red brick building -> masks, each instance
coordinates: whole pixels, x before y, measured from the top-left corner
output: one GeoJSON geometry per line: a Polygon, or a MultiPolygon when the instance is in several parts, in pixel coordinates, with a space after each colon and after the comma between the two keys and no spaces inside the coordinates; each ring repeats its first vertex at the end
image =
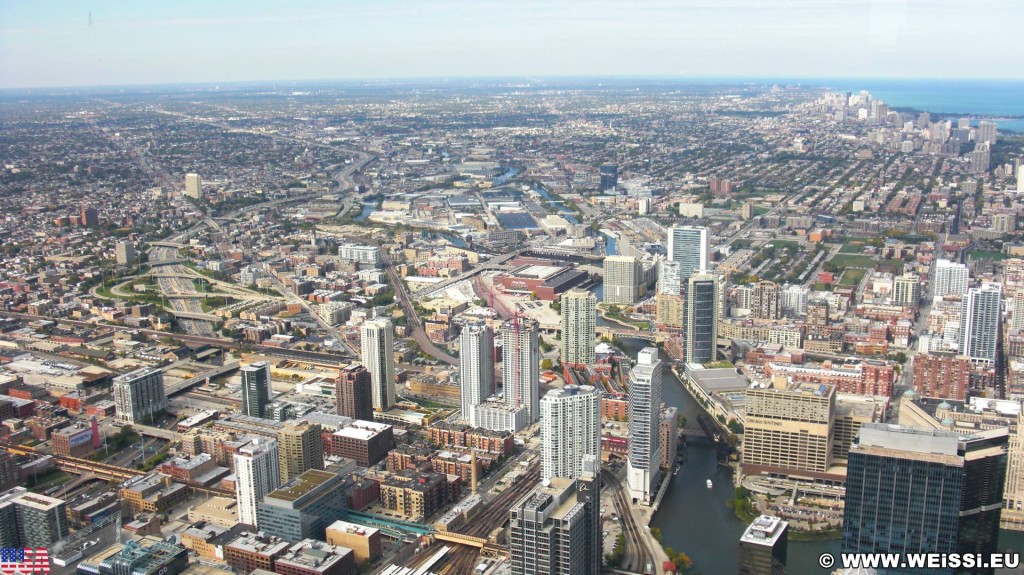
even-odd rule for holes
{"type": "Polygon", "coordinates": [[[913,359],[913,388],[921,397],[949,399],[960,401],[965,401],[970,384],[971,362],[969,358],[964,356],[958,356],[951,352],[933,352],[926,354],[917,354],[913,359]]]}

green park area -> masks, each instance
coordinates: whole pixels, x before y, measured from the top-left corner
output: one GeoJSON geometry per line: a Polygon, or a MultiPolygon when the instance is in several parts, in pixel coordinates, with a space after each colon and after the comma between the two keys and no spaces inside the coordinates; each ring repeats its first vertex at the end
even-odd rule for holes
{"type": "Polygon", "coordinates": [[[851,268],[873,269],[876,264],[876,260],[872,257],[863,255],[847,254],[840,254],[833,257],[830,261],[833,265],[840,269],[851,268]]]}

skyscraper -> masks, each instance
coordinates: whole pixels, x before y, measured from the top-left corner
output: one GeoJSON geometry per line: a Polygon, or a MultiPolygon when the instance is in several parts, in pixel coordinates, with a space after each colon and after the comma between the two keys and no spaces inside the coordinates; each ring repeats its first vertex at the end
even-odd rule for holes
{"type": "Polygon", "coordinates": [[[272,398],[270,369],[268,362],[257,362],[240,368],[242,382],[241,389],[242,395],[241,410],[244,415],[263,418],[266,413],[266,407],[272,398]]]}
{"type": "Polygon", "coordinates": [[[686,298],[686,335],[684,359],[686,363],[705,363],[717,361],[718,298],[718,278],[709,274],[697,274],[689,277],[686,298]]]}
{"type": "Polygon", "coordinates": [[[562,294],[561,302],[562,362],[572,366],[592,365],[595,361],[596,329],[596,296],[588,291],[575,289],[562,294]]]}
{"type": "Polygon", "coordinates": [[[124,265],[130,264],[136,261],[138,256],[133,243],[129,241],[119,241],[115,247],[115,259],[118,265],[124,265]]]}
{"type": "Polygon", "coordinates": [[[201,177],[195,173],[188,173],[185,177],[185,192],[186,196],[196,199],[199,199],[202,195],[202,184],[201,177]]]}
{"type": "Polygon", "coordinates": [[[751,523],[740,538],[739,551],[739,575],[785,575],[788,545],[788,523],[777,517],[766,515],[762,515],[751,523]]]}
{"type": "Polygon", "coordinates": [[[336,406],[338,414],[357,420],[373,421],[372,391],[372,383],[370,374],[363,365],[356,363],[340,368],[336,383],[336,406]]]}
{"type": "Polygon", "coordinates": [[[778,319],[781,314],[781,303],[779,286],[773,282],[765,280],[757,282],[752,288],[751,299],[751,314],[754,319],[773,320],[778,319]]]}
{"type": "MultiPolygon", "coordinates": [[[[849,452],[842,540],[843,551],[855,553],[978,553],[985,555],[997,551],[999,523],[1007,461],[1008,430],[1004,427],[964,436],[950,431],[916,429],[886,424],[866,424],[861,427],[859,439],[849,452]]],[[[928,573],[951,574],[954,569],[935,569],[928,573]]],[[[992,569],[973,569],[970,573],[993,573],[992,569]]],[[[912,571],[891,570],[887,573],[908,573],[912,571]]]]}
{"type": "Polygon", "coordinates": [[[540,401],[542,478],[549,479],[553,477],[576,478],[583,475],[583,462],[587,457],[600,458],[601,396],[594,386],[567,385],[560,389],[552,389],[540,401]]]}
{"type": "Polygon", "coordinates": [[[1016,171],[1016,182],[1017,180],[1016,188],[1018,193],[1024,193],[1024,164],[1017,166],[1016,171]]]}
{"type": "Polygon", "coordinates": [[[662,399],[662,365],[657,347],[647,347],[638,352],[637,363],[629,373],[629,454],[627,476],[630,495],[634,500],[651,504],[656,493],[660,464],[660,407],[662,399]]]}
{"type": "Polygon", "coordinates": [[[621,304],[632,304],[639,300],[642,277],[641,264],[637,258],[630,256],[608,256],[604,259],[603,268],[604,277],[603,279],[604,301],[608,303],[621,304]]]}
{"type": "Polygon", "coordinates": [[[388,411],[394,406],[396,399],[393,335],[393,326],[389,320],[379,319],[365,322],[361,328],[361,357],[363,364],[371,374],[373,393],[373,408],[378,411],[388,411]]]}
{"type": "Polygon", "coordinates": [[[238,519],[240,523],[258,527],[257,505],[269,493],[280,486],[278,447],[276,440],[261,438],[255,438],[248,444],[238,449],[233,456],[236,478],[236,497],[238,505],[238,519]]]}
{"type": "Polygon", "coordinates": [[[832,450],[834,445],[836,392],[833,385],[795,382],[787,389],[747,389],[745,403],[747,414],[743,436],[742,471],[744,475],[772,474],[777,476],[795,474],[804,476],[827,473],[832,465],[832,450]]]}
{"type": "Polygon", "coordinates": [[[507,404],[510,408],[526,407],[528,424],[537,421],[540,415],[539,408],[539,380],[540,348],[537,322],[531,319],[517,318],[503,323],[502,328],[503,386],[507,404]]]}
{"type": "Polygon", "coordinates": [[[966,265],[942,259],[936,260],[936,267],[934,283],[934,297],[942,297],[952,295],[959,297],[962,296],[967,292],[969,283],[969,273],[966,265]]]}
{"type": "Polygon", "coordinates": [[[614,190],[617,186],[617,164],[605,164],[600,167],[600,191],[605,191],[614,190]]]}
{"type": "Polygon", "coordinates": [[[165,392],[163,374],[162,370],[151,368],[141,368],[117,377],[113,381],[113,392],[117,418],[121,421],[132,424],[137,423],[151,423],[155,416],[167,410],[168,402],[165,392]]]}
{"type": "Polygon", "coordinates": [[[557,477],[545,481],[510,509],[509,553],[512,575],[600,575],[602,559],[600,517],[600,485],[598,460],[588,458],[584,463],[584,476],[575,480],[557,477]]]}
{"type": "Polygon", "coordinates": [[[1019,290],[1014,294],[1013,301],[1012,322],[1011,326],[1013,330],[1024,330],[1024,291],[1019,290]]]}
{"type": "Polygon", "coordinates": [[[990,145],[995,145],[997,142],[997,133],[998,135],[997,123],[991,121],[981,120],[978,125],[976,141],[980,143],[986,142],[990,145]]]}
{"type": "Polygon", "coordinates": [[[920,280],[917,275],[912,273],[906,273],[894,279],[893,297],[892,300],[894,305],[916,308],[920,304],[921,294],[920,280]]]}
{"type": "Polygon", "coordinates": [[[994,361],[996,357],[996,352],[999,335],[1001,294],[1001,285],[994,283],[985,283],[978,287],[969,289],[961,305],[961,317],[960,354],[976,359],[994,361]]]}
{"type": "Polygon", "coordinates": [[[494,335],[490,327],[484,324],[466,325],[460,334],[460,352],[459,356],[460,366],[461,388],[460,392],[462,415],[463,420],[475,427],[481,426],[477,420],[475,406],[483,402],[495,392],[494,335]]]}
{"type": "Polygon", "coordinates": [[[279,430],[277,435],[279,466],[279,479],[283,485],[310,469],[320,470],[324,469],[323,447],[320,425],[306,422],[299,423],[291,422],[279,430]]]}
{"type": "Polygon", "coordinates": [[[83,227],[95,227],[99,225],[98,212],[94,207],[82,206],[80,214],[80,225],[83,227]]]}
{"type": "Polygon", "coordinates": [[[667,251],[669,260],[680,262],[680,277],[683,282],[693,274],[707,272],[708,262],[708,234],[706,228],[698,226],[677,226],[669,229],[667,251]]]}
{"type": "Polygon", "coordinates": [[[0,545],[4,548],[24,548],[49,547],[69,534],[66,504],[63,500],[40,494],[30,492],[23,487],[15,487],[0,494],[0,545]]]}

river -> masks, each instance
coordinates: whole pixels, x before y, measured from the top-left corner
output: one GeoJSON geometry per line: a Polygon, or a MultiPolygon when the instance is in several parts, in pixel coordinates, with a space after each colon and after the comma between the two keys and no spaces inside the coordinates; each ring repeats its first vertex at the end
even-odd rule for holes
{"type": "MultiPolygon", "coordinates": [[[[672,482],[651,525],[660,529],[666,546],[685,553],[692,559],[694,566],[688,573],[700,573],[704,575],[732,575],[738,572],[738,541],[746,526],[726,505],[733,495],[732,471],[719,466],[714,448],[708,439],[689,437],[687,458],[678,475],[672,477],[672,482]],[[705,481],[710,478],[714,487],[708,491],[705,481]]],[[[829,573],[818,565],[818,557],[823,553],[839,553],[839,540],[809,542],[789,541],[787,572],[799,575],[829,573]]],[[[663,400],[667,405],[675,406],[691,425],[695,422],[700,408],[671,371],[665,370],[663,385],[663,400]]],[[[1024,549],[1024,533],[1001,531],[1000,548],[1024,549]]],[[[625,352],[635,359],[640,349],[650,344],[642,340],[624,339],[625,352]]]]}

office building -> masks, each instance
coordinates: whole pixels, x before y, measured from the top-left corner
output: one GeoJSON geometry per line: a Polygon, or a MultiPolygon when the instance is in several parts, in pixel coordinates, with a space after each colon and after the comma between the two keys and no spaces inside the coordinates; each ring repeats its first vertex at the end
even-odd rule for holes
{"type": "Polygon", "coordinates": [[[539,406],[540,353],[538,323],[531,319],[518,318],[504,322],[502,326],[503,358],[503,375],[504,389],[507,405],[511,408],[525,407],[528,424],[537,421],[540,415],[539,406]]]}
{"type": "Polygon", "coordinates": [[[94,207],[82,206],[80,214],[80,225],[83,227],[96,227],[99,225],[98,212],[94,207]]]}
{"type": "Polygon", "coordinates": [[[321,436],[321,425],[304,422],[288,422],[277,434],[279,465],[279,478],[282,484],[286,483],[308,470],[322,470],[324,466],[323,448],[321,436]]]}
{"type": "Polygon", "coordinates": [[[113,383],[113,391],[116,414],[119,421],[131,424],[137,423],[144,424],[152,423],[155,417],[167,410],[168,402],[165,392],[163,374],[162,370],[151,368],[141,368],[114,378],[113,383]]]}
{"type": "Polygon", "coordinates": [[[708,268],[708,256],[709,246],[707,228],[698,226],[676,226],[669,229],[668,234],[667,259],[680,263],[680,274],[681,282],[685,282],[693,274],[706,272],[708,268]]]}
{"type": "Polygon", "coordinates": [[[324,540],[327,526],[344,517],[346,510],[346,493],[350,485],[342,476],[328,471],[311,469],[304,472],[280,487],[268,493],[258,505],[259,530],[267,534],[294,542],[309,538],[324,540]]]}
{"type": "Polygon", "coordinates": [[[557,477],[545,481],[513,506],[510,513],[509,552],[512,575],[568,574],[575,575],[597,575],[601,572],[602,554],[601,542],[599,461],[589,459],[585,464],[584,476],[575,480],[557,477]]]}
{"type": "Polygon", "coordinates": [[[920,279],[916,274],[910,273],[906,273],[894,279],[892,301],[894,305],[914,308],[918,307],[921,297],[921,290],[920,279]]]}
{"type": "Polygon", "coordinates": [[[126,265],[131,264],[137,261],[138,255],[135,249],[134,244],[128,241],[119,241],[115,247],[115,257],[117,265],[126,265]]]}
{"type": "Polygon", "coordinates": [[[383,548],[382,543],[382,535],[379,529],[345,521],[339,519],[328,526],[325,535],[327,543],[345,547],[353,550],[355,559],[357,564],[362,564],[367,561],[374,562],[381,556],[383,548]]]}
{"type": "Polygon", "coordinates": [[[392,323],[388,320],[379,319],[365,322],[361,328],[361,361],[371,375],[372,389],[372,400],[374,409],[378,411],[388,411],[394,406],[396,399],[393,333],[392,323]]]}
{"type": "Polygon", "coordinates": [[[473,426],[480,426],[476,420],[474,407],[483,402],[495,392],[495,357],[494,335],[490,326],[484,324],[466,325],[460,335],[460,350],[459,355],[461,387],[460,392],[462,419],[473,426]]]}
{"type": "Polygon", "coordinates": [[[616,164],[605,164],[600,167],[600,191],[606,191],[615,190],[617,186],[617,178],[618,176],[616,164]]]}
{"type": "Polygon", "coordinates": [[[745,404],[747,412],[744,429],[741,468],[744,475],[770,474],[787,476],[794,475],[819,479],[830,479],[836,400],[836,391],[833,385],[805,383],[795,383],[786,388],[751,388],[746,391],[745,404]]]}
{"type": "Polygon", "coordinates": [[[719,307],[717,277],[709,274],[698,274],[689,277],[686,298],[686,335],[684,361],[688,363],[705,363],[717,361],[717,338],[719,307]]]}
{"type": "Polygon", "coordinates": [[[995,361],[999,334],[1000,321],[1001,285],[994,283],[985,283],[978,287],[969,289],[962,303],[961,309],[960,354],[975,360],[995,361]]]}
{"type": "Polygon", "coordinates": [[[4,548],[26,548],[49,547],[69,534],[69,527],[66,504],[63,500],[27,491],[24,487],[15,487],[0,494],[0,545],[4,548]]]}
{"type": "MultiPolygon", "coordinates": [[[[842,540],[843,553],[979,553],[985,555],[996,552],[1007,459],[1008,430],[999,428],[962,436],[957,432],[919,429],[876,423],[862,426],[858,440],[849,453],[842,540]]],[[[929,573],[952,574],[954,569],[931,569],[929,573]]],[[[973,569],[971,573],[993,573],[993,569],[973,569]]],[[[891,570],[887,573],[908,573],[912,571],[891,570]]]]}
{"type": "Polygon", "coordinates": [[[740,538],[738,555],[740,564],[739,575],[785,575],[786,569],[788,538],[788,523],[777,517],[766,515],[762,515],[751,523],[740,538]]]}
{"type": "Polygon", "coordinates": [[[769,320],[777,320],[781,315],[781,310],[780,287],[775,283],[767,280],[757,282],[753,287],[751,291],[751,315],[754,319],[769,320]]]}
{"type": "Polygon", "coordinates": [[[194,199],[198,199],[202,197],[202,183],[200,175],[195,173],[189,173],[185,175],[185,195],[194,199]]]}
{"type": "Polygon", "coordinates": [[[934,296],[938,297],[953,296],[960,297],[967,293],[969,282],[969,272],[966,265],[948,260],[940,259],[936,261],[936,266],[934,282],[934,296]]]}
{"type": "Polygon", "coordinates": [[[336,456],[354,460],[358,465],[366,467],[373,465],[381,461],[394,446],[394,433],[391,425],[370,421],[356,420],[347,426],[337,430],[330,437],[330,454],[336,456]]]}
{"type": "Polygon", "coordinates": [[[319,540],[311,539],[305,539],[294,544],[283,554],[275,560],[274,572],[280,575],[354,575],[358,574],[355,556],[353,550],[346,547],[332,545],[319,540]]]}
{"type": "Polygon", "coordinates": [[[148,538],[142,541],[129,541],[114,552],[109,554],[101,553],[79,563],[75,572],[82,575],[179,575],[189,568],[188,550],[184,547],[170,542],[148,538]]]}
{"type": "Polygon", "coordinates": [[[630,495],[633,500],[648,504],[653,502],[658,484],[661,456],[660,441],[660,408],[662,400],[662,364],[657,347],[646,347],[638,353],[637,362],[629,374],[629,455],[627,467],[627,479],[630,495]]]}
{"type": "Polygon", "coordinates": [[[372,421],[373,417],[372,392],[372,379],[367,369],[361,364],[355,363],[341,368],[336,379],[336,414],[348,417],[354,420],[365,420],[372,421]]]}
{"type": "Polygon", "coordinates": [[[280,471],[277,441],[272,439],[255,438],[235,451],[233,457],[236,480],[236,497],[238,504],[238,517],[240,523],[258,527],[257,505],[269,493],[280,486],[280,471]]]}
{"type": "Polygon", "coordinates": [[[567,385],[560,389],[552,389],[540,401],[542,478],[562,477],[573,479],[582,476],[584,460],[588,457],[600,458],[601,400],[599,391],[593,386],[567,385]]]}
{"type": "Polygon", "coordinates": [[[266,407],[273,397],[271,383],[270,368],[268,362],[257,362],[240,368],[242,383],[241,387],[242,399],[240,407],[243,414],[252,417],[265,417],[266,407]]]}
{"type": "Polygon", "coordinates": [[[561,322],[562,362],[571,366],[575,367],[593,364],[595,360],[597,301],[596,296],[590,291],[573,289],[563,294],[561,300],[561,322]]]}
{"type": "Polygon", "coordinates": [[[608,256],[604,259],[603,268],[603,278],[604,300],[607,303],[631,305],[637,302],[641,296],[642,272],[640,261],[636,258],[631,256],[608,256]]]}

